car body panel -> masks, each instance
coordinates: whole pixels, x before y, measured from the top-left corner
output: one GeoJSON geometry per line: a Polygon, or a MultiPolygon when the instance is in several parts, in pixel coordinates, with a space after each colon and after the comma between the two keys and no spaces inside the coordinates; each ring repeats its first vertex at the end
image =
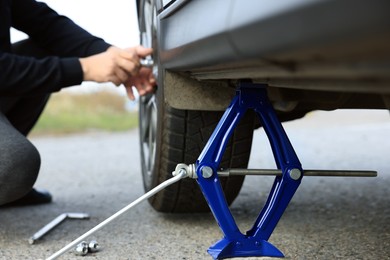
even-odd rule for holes
{"type": "MultiPolygon", "coordinates": [[[[247,79],[279,88],[271,98],[276,101],[285,95],[285,89],[295,90],[318,91],[319,99],[326,92],[339,92],[342,96],[346,91],[357,102],[337,103],[330,106],[315,106],[315,93],[310,93],[312,109],[360,108],[389,108],[383,100],[389,100],[390,88],[390,0],[293,0],[268,1],[262,0],[218,0],[208,1],[180,0],[169,3],[158,15],[158,44],[159,62],[161,69],[202,82],[206,87],[208,82],[217,80],[227,81],[247,79]],[[370,93],[369,101],[363,101],[364,95],[354,93],[370,93]]],[[[179,100],[181,94],[170,90],[175,95],[166,100],[179,100]]],[[[193,109],[190,101],[186,106],[176,108],[193,109]]],[[[171,87],[169,82],[165,82],[164,88],[171,87]]],[[[298,102],[304,102],[303,97],[298,102]]]]}
{"type": "Polygon", "coordinates": [[[348,43],[356,44],[371,37],[378,38],[386,38],[390,36],[390,2],[386,0],[295,0],[275,1],[271,2],[258,0],[236,0],[190,1],[186,0],[171,6],[159,15],[160,50],[161,61],[167,69],[178,69],[182,70],[212,65],[222,62],[238,60],[279,58],[290,59],[294,53],[299,53],[298,59],[306,58],[300,54],[302,49],[306,52],[315,48],[323,48],[327,46],[348,43]]]}

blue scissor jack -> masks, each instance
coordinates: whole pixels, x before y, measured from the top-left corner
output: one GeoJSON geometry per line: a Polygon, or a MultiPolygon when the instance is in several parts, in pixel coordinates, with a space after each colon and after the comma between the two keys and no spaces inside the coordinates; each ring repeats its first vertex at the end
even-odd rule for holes
{"type": "Polygon", "coordinates": [[[282,253],[274,246],[267,241],[271,235],[278,222],[300,184],[303,176],[301,164],[273,108],[268,99],[265,85],[241,82],[237,89],[236,95],[227,109],[198,159],[196,165],[197,180],[208,203],[224,235],[223,239],[210,247],[208,251],[214,259],[220,259],[233,257],[260,256],[283,257],[282,253]],[[263,209],[251,229],[246,234],[242,234],[237,226],[225,200],[223,191],[221,187],[217,171],[225,149],[232,133],[241,118],[249,109],[253,109],[258,116],[271,144],[277,167],[282,171],[282,175],[276,177],[269,196],[263,209]]]}

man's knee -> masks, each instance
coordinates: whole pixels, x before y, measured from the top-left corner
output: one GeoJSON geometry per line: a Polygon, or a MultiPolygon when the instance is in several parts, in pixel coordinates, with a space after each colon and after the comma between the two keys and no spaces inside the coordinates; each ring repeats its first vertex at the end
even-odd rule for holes
{"type": "Polygon", "coordinates": [[[18,135],[19,138],[15,138],[6,140],[2,140],[0,150],[0,205],[20,198],[31,190],[37,178],[39,171],[41,162],[39,153],[33,144],[23,137],[18,135]]]}

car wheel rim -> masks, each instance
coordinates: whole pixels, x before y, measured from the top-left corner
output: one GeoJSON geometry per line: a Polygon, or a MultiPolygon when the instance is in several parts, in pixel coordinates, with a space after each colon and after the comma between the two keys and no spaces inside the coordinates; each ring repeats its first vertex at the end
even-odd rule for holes
{"type": "MultiPolygon", "coordinates": [[[[140,130],[141,154],[142,172],[144,179],[144,183],[148,188],[152,183],[152,179],[154,164],[156,157],[156,145],[157,123],[157,111],[156,94],[151,94],[146,96],[140,97],[140,130]]],[[[156,17],[157,13],[154,4],[149,0],[145,0],[142,5],[141,36],[141,44],[146,47],[155,47],[156,41],[156,17]]],[[[155,77],[157,78],[157,63],[155,59],[155,65],[153,69],[155,77]]],[[[158,55],[153,55],[154,60],[158,55]]]]}
{"type": "Polygon", "coordinates": [[[140,128],[141,148],[141,152],[143,167],[143,173],[146,180],[150,180],[152,175],[156,153],[156,143],[157,121],[157,109],[155,95],[148,95],[150,96],[141,97],[141,102],[142,104],[140,112],[140,128]]]}

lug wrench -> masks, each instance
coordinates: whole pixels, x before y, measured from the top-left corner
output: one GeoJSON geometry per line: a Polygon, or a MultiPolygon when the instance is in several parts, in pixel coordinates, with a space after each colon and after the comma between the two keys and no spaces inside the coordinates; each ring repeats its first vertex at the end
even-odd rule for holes
{"type": "Polygon", "coordinates": [[[65,253],[73,247],[75,246],[87,237],[91,235],[105,226],[141,202],[151,197],[155,194],[167,187],[175,183],[184,178],[189,177],[188,172],[184,169],[180,169],[180,170],[173,172],[174,177],[169,179],[165,181],[140,197],[108,218],[76,239],[46,259],[47,260],[51,260],[56,259],[60,256],[65,253]]]}
{"type": "Polygon", "coordinates": [[[85,213],[63,213],[54,219],[39,230],[31,237],[28,240],[30,244],[34,244],[35,242],[36,241],[45,235],[55,227],[65,220],[66,218],[75,219],[89,219],[89,215],[85,213]]]}

